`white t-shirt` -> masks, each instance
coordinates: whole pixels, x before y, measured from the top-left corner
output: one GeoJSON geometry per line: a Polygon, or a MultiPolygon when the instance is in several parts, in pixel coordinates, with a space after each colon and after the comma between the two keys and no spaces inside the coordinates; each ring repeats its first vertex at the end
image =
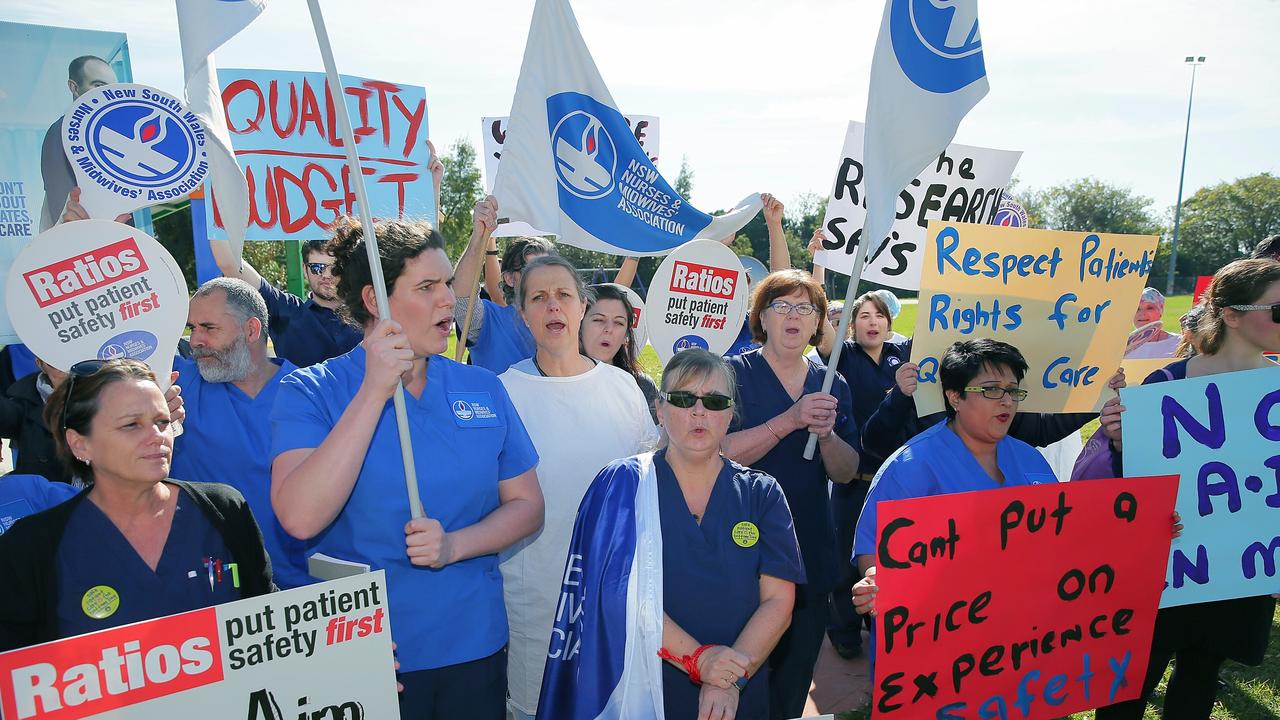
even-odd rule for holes
{"type": "Polygon", "coordinates": [[[1181,338],[1175,334],[1171,334],[1164,339],[1147,342],[1125,355],[1125,359],[1149,359],[1172,358],[1181,338]]]}
{"type": "Polygon", "coordinates": [[[545,504],[544,525],[539,532],[502,553],[500,561],[510,632],[508,655],[508,683],[511,705],[527,714],[535,713],[570,540],[578,507],[593,478],[610,462],[649,450],[656,442],[658,435],[643,394],[630,374],[602,362],[587,372],[573,377],[543,377],[529,358],[512,366],[500,376],[532,440],[540,458],[537,472],[545,504]]]}

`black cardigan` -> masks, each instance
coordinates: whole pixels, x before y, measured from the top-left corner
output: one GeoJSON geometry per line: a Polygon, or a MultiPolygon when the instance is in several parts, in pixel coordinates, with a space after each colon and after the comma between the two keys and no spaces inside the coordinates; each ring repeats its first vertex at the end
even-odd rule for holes
{"type": "Polygon", "coordinates": [[[45,403],[38,390],[37,383],[40,373],[36,372],[28,375],[12,383],[0,397],[0,437],[11,439],[11,447],[16,451],[16,462],[13,473],[39,475],[56,482],[70,482],[70,477],[55,456],[53,436],[47,428],[42,417],[45,403]]]}
{"type": "MultiPolygon", "coordinates": [[[[0,537],[0,652],[58,639],[55,609],[58,592],[55,558],[72,511],[88,496],[87,489],[66,502],[20,520],[0,537]]],[[[166,481],[176,486],[194,501],[220,535],[240,570],[242,599],[273,592],[270,561],[263,546],[262,535],[243,496],[232,487],[217,483],[192,483],[171,479],[166,481]]]]}

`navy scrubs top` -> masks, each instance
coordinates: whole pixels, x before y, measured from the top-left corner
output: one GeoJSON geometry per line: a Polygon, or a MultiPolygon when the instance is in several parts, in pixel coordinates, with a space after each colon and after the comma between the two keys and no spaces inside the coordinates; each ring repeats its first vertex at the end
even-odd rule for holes
{"type": "MultiPolygon", "coordinates": [[[[759,576],[768,575],[797,584],[805,581],[790,510],[778,483],[767,475],[726,460],[712,490],[700,525],[693,517],[663,450],[654,456],[663,547],[663,601],[665,614],[700,643],[732,646],[759,606],[759,576]]],[[[665,662],[663,666],[664,709],[667,718],[691,718],[697,714],[699,690],[683,671],[665,662]]],[[[744,688],[736,717],[740,720],[762,720],[768,716],[768,671],[766,662],[744,688]]]]}
{"type": "Polygon", "coordinates": [[[59,636],[68,637],[193,610],[241,599],[237,570],[222,537],[193,500],[174,485],[169,488],[179,494],[171,528],[158,564],[154,572],[141,558],[118,528],[91,500],[81,501],[71,514],[56,555],[58,595],[56,613],[59,636]],[[213,567],[212,582],[209,573],[210,559],[213,567]]]}
{"type": "MultiPolygon", "coordinates": [[[[836,546],[829,510],[828,481],[819,448],[811,461],[802,459],[809,433],[802,428],[784,436],[764,457],[752,464],[753,468],[777,478],[795,519],[795,529],[803,557],[809,592],[825,595],[833,587],[836,577],[836,546]]],[[[726,359],[736,372],[738,411],[728,431],[734,432],[759,426],[794,405],[798,398],[791,397],[764,358],[761,351],[756,350],[726,359]]],[[[852,403],[848,386],[837,373],[830,392],[838,400],[835,433],[856,450],[860,450],[860,430],[852,413],[852,403]]],[[[802,395],[821,391],[825,372],[824,367],[810,361],[802,395]]]]}
{"type": "Polygon", "coordinates": [[[362,341],[364,333],[343,321],[334,310],[319,305],[311,298],[304,300],[290,293],[281,290],[263,279],[258,289],[265,302],[269,316],[268,329],[277,355],[287,359],[298,367],[306,367],[346,353],[362,341]]]}
{"type": "Polygon", "coordinates": [[[758,349],[762,346],[752,339],[749,318],[744,318],[740,331],[730,348],[724,353],[724,357],[728,357],[741,354],[753,350],[758,349]]]}
{"type": "MultiPolygon", "coordinates": [[[[875,412],[886,395],[896,384],[895,374],[900,365],[909,361],[911,350],[910,341],[902,343],[883,343],[879,362],[874,361],[866,351],[851,339],[845,341],[836,369],[849,385],[852,394],[853,414],[859,427],[865,429],[869,419],[875,412]]],[[[859,475],[873,475],[879,469],[880,461],[863,452],[860,456],[859,475]]]]}
{"type": "Polygon", "coordinates": [[[472,363],[500,375],[513,365],[534,355],[536,348],[535,340],[514,305],[500,306],[488,300],[481,300],[484,304],[484,317],[476,340],[470,344],[469,352],[472,363]]]}

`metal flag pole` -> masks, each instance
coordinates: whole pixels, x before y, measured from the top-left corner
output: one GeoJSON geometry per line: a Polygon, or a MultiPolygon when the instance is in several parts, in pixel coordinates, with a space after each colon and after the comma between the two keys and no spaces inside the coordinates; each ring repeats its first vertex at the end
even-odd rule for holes
{"type": "MultiPolygon", "coordinates": [[[[355,140],[340,78],[336,69],[333,53],[318,0],[307,0],[315,32],[340,128],[358,206],[378,312],[380,321],[391,319],[385,281],[372,218],[355,140]]],[[[398,382],[393,399],[410,508],[413,519],[425,516],[418,489],[416,468],[411,442],[403,382],[398,382]]]]}

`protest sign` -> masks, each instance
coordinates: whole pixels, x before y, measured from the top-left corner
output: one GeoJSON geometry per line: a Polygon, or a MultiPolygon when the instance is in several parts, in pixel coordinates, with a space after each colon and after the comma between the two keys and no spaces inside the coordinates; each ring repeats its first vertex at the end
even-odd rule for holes
{"type": "MultiPolygon", "coordinates": [[[[502,116],[481,118],[481,133],[484,158],[484,171],[486,192],[491,193],[503,146],[506,138],[508,117],[502,116]]],[[[653,163],[657,164],[660,143],[659,128],[659,118],[655,116],[626,114],[623,117],[638,142],[653,163]]]]}
{"type": "Polygon", "coordinates": [[[1193,292],[1192,306],[1199,304],[1202,294],[1208,287],[1214,276],[1198,276],[1195,285],[1193,292]]]}
{"type": "Polygon", "coordinates": [[[885,502],[878,504],[877,569],[879,630],[873,710],[877,718],[1007,718],[1051,718],[1136,697],[1143,682],[1160,593],[1160,568],[1170,545],[1176,477],[1168,476],[1016,487],[885,502]]]}
{"type": "Polygon", "coordinates": [[[645,310],[645,303],[635,291],[628,287],[625,290],[632,307],[632,327],[637,356],[648,341],[649,334],[648,329],[648,320],[645,310]]]}
{"type": "Polygon", "coordinates": [[[5,298],[16,333],[37,357],[64,371],[85,359],[135,358],[148,364],[166,388],[177,343],[185,326],[188,307],[187,287],[180,268],[165,248],[147,234],[135,228],[106,220],[86,220],[59,225],[39,235],[13,262],[6,281],[5,298]]]}
{"type": "Polygon", "coordinates": [[[1120,364],[1135,307],[1153,265],[1157,237],[1052,231],[931,221],[928,229],[911,361],[918,363],[920,383],[914,397],[920,416],[944,410],[938,364],[945,350],[956,341],[988,337],[1010,343],[1021,351],[1030,367],[1022,385],[1030,394],[1018,410],[1036,412],[1090,412],[1101,405],[1100,392],[1120,364]]]}
{"type": "MultiPolygon", "coordinates": [[[[328,237],[328,228],[339,216],[355,214],[356,198],[336,118],[335,103],[323,73],[252,69],[218,69],[218,78],[233,144],[248,183],[250,199],[250,221],[246,236],[248,240],[306,240],[328,237]]],[[[344,98],[352,120],[373,218],[435,219],[435,197],[429,169],[427,110],[424,87],[342,75],[344,98]]],[[[211,237],[226,238],[215,200],[205,205],[211,237]]]]}
{"type": "Polygon", "coordinates": [[[1178,473],[1181,477],[1176,504],[1185,528],[1168,559],[1166,586],[1160,605],[1166,607],[1280,592],[1277,564],[1280,560],[1280,412],[1280,367],[1264,368],[1122,389],[1124,474],[1178,473]]]}
{"type": "Polygon", "coordinates": [[[72,165],[81,193],[80,203],[91,218],[113,219],[121,214],[158,203],[180,199],[203,183],[208,172],[204,127],[182,102],[168,94],[143,85],[116,83],[96,88],[80,96],[63,118],[62,139],[65,152],[72,165]]]}
{"type": "MultiPolygon", "coordinates": [[[[284,720],[295,717],[364,720],[399,718],[384,571],[294,589],[74,637],[0,654],[0,707],[4,720],[75,720],[81,718],[108,720],[171,720],[175,718],[245,718],[249,720],[284,720]]],[[[191,582],[204,582],[203,574],[193,572],[191,582]]],[[[234,580],[235,572],[229,565],[225,575],[234,580]]]]}
{"type": "Polygon", "coordinates": [[[1024,207],[1018,202],[1007,196],[1003,196],[998,209],[991,224],[1007,227],[1030,227],[1030,222],[1028,214],[1024,207]]]}
{"type": "Polygon", "coordinates": [[[664,365],[680,350],[698,346],[718,355],[725,353],[739,333],[747,302],[747,282],[739,258],[728,248],[716,240],[702,239],[684,244],[666,257],[651,280],[647,303],[649,309],[647,321],[650,342],[664,365]]]}
{"type": "MultiPolygon", "coordinates": [[[[895,221],[888,237],[876,239],[861,275],[862,279],[911,291],[920,287],[927,222],[937,219],[969,223],[991,223],[1001,205],[1003,192],[1021,155],[1021,151],[1008,151],[952,144],[900,192],[895,221]]],[[[827,237],[815,258],[816,264],[847,275],[852,271],[854,247],[867,247],[860,240],[866,213],[866,197],[863,160],[864,124],[850,121],[840,161],[822,225],[827,237]]]]}

